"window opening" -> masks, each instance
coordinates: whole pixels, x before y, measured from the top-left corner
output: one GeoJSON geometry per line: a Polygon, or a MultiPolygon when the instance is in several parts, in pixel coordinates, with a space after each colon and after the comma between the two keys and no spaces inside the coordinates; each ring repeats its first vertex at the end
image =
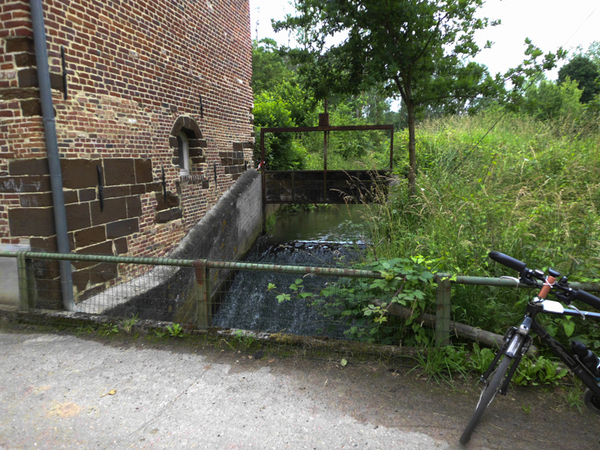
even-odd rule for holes
{"type": "Polygon", "coordinates": [[[183,176],[189,175],[189,144],[187,136],[183,132],[179,132],[177,136],[178,150],[179,157],[178,158],[179,161],[180,175],[183,176]]]}

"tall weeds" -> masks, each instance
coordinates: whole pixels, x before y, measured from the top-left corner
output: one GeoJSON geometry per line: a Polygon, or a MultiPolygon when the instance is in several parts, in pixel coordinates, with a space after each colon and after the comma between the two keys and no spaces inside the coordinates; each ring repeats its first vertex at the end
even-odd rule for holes
{"type": "MultiPolygon", "coordinates": [[[[600,133],[593,127],[582,128],[572,117],[553,122],[540,122],[531,118],[495,111],[476,116],[458,116],[424,122],[419,128],[417,137],[418,171],[417,198],[408,198],[404,179],[395,187],[387,204],[371,207],[371,224],[374,242],[382,242],[377,251],[377,257],[409,256],[419,254],[436,261],[435,270],[461,275],[498,276],[507,273],[507,269],[490,262],[486,254],[493,249],[526,261],[532,267],[540,268],[553,267],[579,281],[600,279],[600,133]]],[[[514,302],[517,298],[514,293],[508,300],[501,300],[497,290],[491,291],[486,304],[478,300],[483,290],[464,287],[453,290],[455,314],[472,325],[501,328],[506,324],[498,321],[496,301],[514,302]]],[[[507,320],[511,319],[511,308],[506,308],[507,320]]],[[[395,155],[404,159],[405,155],[400,149],[395,155]]],[[[402,142],[401,135],[396,140],[402,142]]]]}

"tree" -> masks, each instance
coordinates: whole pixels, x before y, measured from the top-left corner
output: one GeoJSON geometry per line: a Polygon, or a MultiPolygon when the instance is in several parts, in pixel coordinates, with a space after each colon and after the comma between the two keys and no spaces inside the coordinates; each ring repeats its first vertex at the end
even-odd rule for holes
{"type": "Polygon", "coordinates": [[[528,87],[526,91],[522,107],[523,111],[532,116],[538,119],[545,120],[568,116],[579,117],[583,107],[579,101],[582,94],[581,90],[577,88],[577,82],[574,80],[567,80],[560,85],[548,80],[543,80],[538,84],[534,84],[528,87]]]}
{"type": "Polygon", "coordinates": [[[274,25],[275,30],[296,30],[302,49],[286,49],[293,63],[297,63],[304,80],[314,91],[317,98],[325,98],[335,92],[357,94],[375,87],[392,97],[401,98],[407,110],[409,135],[408,149],[409,157],[409,172],[408,176],[410,191],[415,192],[416,153],[415,148],[415,120],[418,109],[426,105],[446,104],[457,99],[469,100],[490,92],[493,85],[485,67],[466,60],[478,54],[479,49],[474,40],[474,32],[488,25],[488,20],[479,18],[474,15],[484,0],[386,0],[296,0],[297,16],[290,16],[274,25]],[[341,42],[330,44],[332,38],[341,38],[341,42]]]}
{"type": "MultiPolygon", "coordinates": [[[[274,40],[270,39],[264,39],[253,43],[253,71],[252,84],[254,95],[254,124],[258,127],[287,127],[310,126],[316,119],[314,112],[315,102],[298,84],[296,74],[286,59],[280,53],[274,40]]],[[[265,158],[269,168],[275,170],[288,170],[304,168],[306,160],[306,151],[301,144],[295,141],[292,133],[275,133],[265,136],[265,158]]],[[[255,160],[260,161],[260,141],[255,149],[255,160]]]]}
{"type": "MultiPolygon", "coordinates": [[[[304,149],[295,142],[291,133],[271,133],[265,136],[265,162],[270,170],[298,170],[304,168],[306,155],[306,150],[304,149]]],[[[254,118],[254,124],[258,127],[292,127],[296,126],[292,119],[290,110],[287,103],[276,93],[264,92],[255,97],[254,118]]],[[[255,160],[260,160],[260,140],[255,149],[255,160]]]]}
{"type": "Polygon", "coordinates": [[[579,87],[583,92],[580,101],[583,103],[587,103],[593,99],[596,94],[600,93],[600,71],[594,62],[585,56],[581,55],[576,55],[558,71],[558,79],[559,83],[564,83],[569,78],[575,80],[579,83],[579,87]]]}
{"type": "Polygon", "coordinates": [[[254,94],[257,95],[266,91],[271,91],[283,81],[289,79],[294,78],[294,74],[284,59],[279,53],[276,41],[267,38],[259,41],[253,41],[252,56],[252,67],[253,71],[252,78],[252,86],[254,94]]]}
{"type": "Polygon", "coordinates": [[[584,56],[591,60],[596,66],[600,71],[600,41],[595,41],[590,44],[587,51],[584,51],[582,47],[578,46],[575,54],[578,55],[584,56]]]}

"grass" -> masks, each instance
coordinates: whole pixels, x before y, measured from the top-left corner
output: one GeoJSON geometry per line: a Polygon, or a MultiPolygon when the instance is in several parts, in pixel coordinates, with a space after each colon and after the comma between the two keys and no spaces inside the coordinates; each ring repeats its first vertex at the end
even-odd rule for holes
{"type": "MultiPolygon", "coordinates": [[[[497,250],[527,262],[530,267],[542,269],[552,267],[578,281],[600,280],[600,133],[577,128],[576,122],[568,118],[558,122],[540,122],[531,118],[495,111],[476,116],[458,116],[426,122],[420,125],[417,136],[418,170],[416,198],[408,198],[404,179],[393,191],[388,204],[372,205],[369,214],[373,241],[386,243],[377,247],[378,258],[421,255],[435,262],[435,270],[458,275],[497,276],[509,274],[507,269],[491,262],[486,255],[490,250],[497,250]]],[[[520,316],[527,293],[506,289],[461,286],[453,290],[454,317],[458,321],[503,334],[520,316]]],[[[406,139],[401,134],[395,140],[403,145],[406,139]]],[[[404,159],[405,155],[397,149],[395,156],[404,159]]]]}

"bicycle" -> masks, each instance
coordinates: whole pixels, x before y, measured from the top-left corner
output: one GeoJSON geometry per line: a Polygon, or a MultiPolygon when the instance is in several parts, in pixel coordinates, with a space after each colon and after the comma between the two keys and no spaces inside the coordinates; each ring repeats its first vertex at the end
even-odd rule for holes
{"type": "Polygon", "coordinates": [[[600,314],[581,310],[572,305],[572,309],[565,308],[562,304],[571,305],[573,300],[578,300],[600,310],[600,298],[579,289],[574,289],[569,285],[567,277],[552,269],[548,269],[548,276],[542,271],[527,268],[525,263],[499,252],[492,251],[488,254],[491,259],[519,272],[519,278],[505,277],[530,286],[540,288],[538,295],[528,303],[524,317],[518,326],[510,328],[505,334],[502,345],[481,379],[483,386],[476,408],[460,439],[460,444],[466,444],[470,439],[484,412],[498,394],[506,395],[510,381],[515,373],[523,356],[527,353],[532,341],[530,332],[534,332],[564,363],[587,387],[584,397],[586,406],[596,413],[600,414],[600,359],[582,343],[577,341],[571,341],[571,352],[550,335],[535,319],[538,313],[600,319],[600,314]],[[551,292],[558,301],[545,299],[551,292]]]}

